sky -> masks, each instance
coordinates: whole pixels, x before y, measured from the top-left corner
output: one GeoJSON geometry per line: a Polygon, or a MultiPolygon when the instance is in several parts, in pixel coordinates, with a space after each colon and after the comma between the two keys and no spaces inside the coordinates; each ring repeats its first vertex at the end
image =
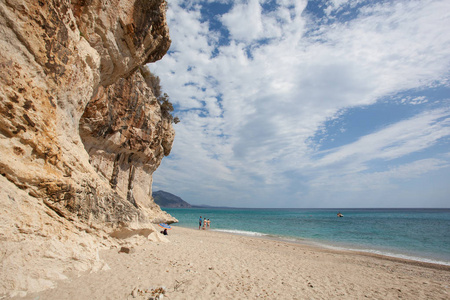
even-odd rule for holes
{"type": "Polygon", "coordinates": [[[162,60],[149,65],[150,70],[161,78],[162,91],[167,92],[181,122],[174,125],[176,135],[171,154],[164,159],[154,175],[153,191],[162,190],[177,195],[190,204],[239,207],[292,208],[436,207],[450,207],[450,1],[424,0],[412,1],[318,0],[314,1],[292,0],[247,0],[191,1],[169,0],[167,15],[172,45],[162,60]]]}

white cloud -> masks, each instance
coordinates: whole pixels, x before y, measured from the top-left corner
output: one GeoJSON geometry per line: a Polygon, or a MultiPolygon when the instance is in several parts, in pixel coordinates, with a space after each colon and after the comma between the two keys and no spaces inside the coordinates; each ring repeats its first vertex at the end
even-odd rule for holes
{"type": "Polygon", "coordinates": [[[342,191],[367,191],[374,190],[383,191],[397,187],[396,181],[416,178],[434,171],[450,167],[450,161],[443,154],[441,158],[431,158],[414,160],[402,164],[396,163],[395,159],[404,157],[424,150],[432,146],[443,138],[450,136],[450,110],[436,110],[420,114],[412,118],[391,125],[383,129],[363,137],[353,143],[331,150],[322,158],[313,163],[308,171],[314,175],[308,184],[314,190],[327,190],[328,193],[342,191]],[[392,166],[382,171],[371,171],[372,166],[383,166],[385,161],[393,161],[392,166]]]}
{"type": "Polygon", "coordinates": [[[222,23],[227,27],[233,39],[243,41],[251,41],[258,38],[261,34],[263,27],[261,17],[261,7],[258,0],[250,0],[246,3],[239,3],[235,5],[230,12],[222,16],[221,19],[222,23]]]}
{"type": "MultiPolygon", "coordinates": [[[[187,189],[201,191],[206,185],[212,192],[204,202],[225,201],[231,190],[237,195],[245,193],[270,200],[271,190],[292,187],[297,179],[288,174],[305,174],[304,182],[310,182],[313,187],[325,178],[321,174],[331,168],[336,174],[334,181],[341,174],[359,174],[370,171],[367,162],[377,159],[387,161],[430,148],[440,139],[449,136],[448,110],[434,110],[422,113],[411,119],[398,122],[332,151],[316,162],[314,158],[316,145],[312,144],[310,139],[329,120],[337,116],[343,109],[374,104],[380,99],[409,89],[425,88],[448,80],[450,65],[450,37],[445,29],[450,27],[450,18],[444,13],[450,9],[450,1],[400,1],[372,4],[360,8],[357,17],[345,23],[334,22],[319,26],[304,11],[307,1],[281,1],[274,11],[263,11],[259,1],[237,2],[230,11],[219,18],[229,31],[231,39],[228,45],[218,44],[218,31],[211,32],[207,22],[202,21],[200,2],[193,2],[188,11],[180,7],[178,1],[170,1],[168,15],[172,41],[171,53],[150,68],[161,77],[163,88],[181,110],[177,113],[183,121],[175,126],[177,134],[172,152],[174,158],[165,159],[155,178],[155,184],[162,188],[187,189]],[[254,189],[265,190],[264,195],[259,195],[254,189]],[[342,165],[334,170],[333,164],[342,165]]],[[[356,6],[360,1],[330,1],[329,12],[356,6]]],[[[410,96],[408,103],[423,104],[427,99],[410,96]]]]}
{"type": "Polygon", "coordinates": [[[391,160],[431,147],[441,139],[450,135],[450,110],[436,110],[423,113],[413,118],[399,122],[372,134],[362,137],[355,142],[341,147],[337,150],[333,150],[318,161],[315,166],[321,166],[333,164],[348,160],[353,162],[357,161],[361,163],[376,159],[391,160]]]}

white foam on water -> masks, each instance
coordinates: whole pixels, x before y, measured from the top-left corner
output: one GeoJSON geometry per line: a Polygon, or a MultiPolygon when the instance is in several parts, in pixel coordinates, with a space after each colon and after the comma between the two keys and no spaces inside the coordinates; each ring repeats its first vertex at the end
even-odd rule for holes
{"type": "Polygon", "coordinates": [[[255,232],[250,231],[219,229],[214,229],[217,231],[248,236],[252,236],[278,239],[283,241],[292,242],[296,242],[304,244],[314,245],[318,247],[326,248],[336,250],[342,250],[349,251],[362,252],[380,255],[390,257],[428,263],[450,266],[450,262],[427,258],[404,254],[394,253],[388,251],[384,251],[372,249],[344,247],[327,244],[309,240],[300,238],[277,236],[255,232]]]}
{"type": "Polygon", "coordinates": [[[211,229],[214,231],[234,234],[247,236],[258,237],[273,238],[289,242],[294,242],[311,245],[315,246],[329,249],[370,253],[384,256],[415,261],[443,265],[450,266],[450,262],[426,258],[404,254],[392,253],[392,252],[360,248],[362,249],[354,248],[337,246],[318,242],[300,238],[279,236],[257,232],[240,230],[226,229],[211,229]]]}
{"type": "Polygon", "coordinates": [[[376,250],[372,249],[366,249],[350,248],[335,246],[320,244],[322,247],[330,249],[351,251],[362,252],[380,255],[390,257],[404,259],[421,262],[428,263],[443,265],[450,266],[450,262],[446,261],[437,260],[433,259],[420,257],[404,254],[392,253],[392,252],[376,250]]]}
{"type": "Polygon", "coordinates": [[[263,236],[267,236],[269,235],[258,232],[246,231],[241,230],[223,229],[213,229],[213,231],[223,232],[235,234],[249,236],[256,236],[260,237],[263,236]]]}

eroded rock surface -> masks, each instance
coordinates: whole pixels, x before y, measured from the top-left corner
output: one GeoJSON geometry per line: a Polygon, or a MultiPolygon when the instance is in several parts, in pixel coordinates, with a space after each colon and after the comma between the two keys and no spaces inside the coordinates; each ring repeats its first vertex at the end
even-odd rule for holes
{"type": "MultiPolygon", "coordinates": [[[[100,88],[88,105],[80,121],[80,134],[85,148],[90,157],[90,163],[101,177],[108,181],[112,189],[122,198],[149,215],[159,208],[152,199],[152,175],[159,165],[164,156],[169,156],[174,137],[171,120],[162,117],[160,106],[139,70],[126,79],[119,79],[116,83],[104,88],[100,88]]],[[[84,214],[88,214],[89,210],[84,206],[84,214]]],[[[76,211],[80,211],[76,208],[70,208],[76,211]]]]}
{"type": "Polygon", "coordinates": [[[171,122],[162,116],[160,106],[142,76],[138,66],[161,59],[171,45],[165,17],[166,2],[159,0],[0,0],[0,180],[0,259],[2,263],[0,278],[0,294],[22,294],[51,287],[57,279],[65,278],[68,273],[104,268],[98,258],[98,249],[118,245],[127,241],[117,239],[126,232],[126,237],[156,235],[152,223],[177,221],[160,209],[151,198],[152,175],[165,155],[169,155],[174,136],[171,122]]]}

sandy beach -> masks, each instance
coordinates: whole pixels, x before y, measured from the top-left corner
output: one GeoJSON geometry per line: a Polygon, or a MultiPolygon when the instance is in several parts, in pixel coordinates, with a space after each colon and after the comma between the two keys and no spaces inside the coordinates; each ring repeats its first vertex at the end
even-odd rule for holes
{"type": "Polygon", "coordinates": [[[149,299],[164,290],[164,299],[361,299],[450,299],[450,267],[414,262],[359,253],[330,250],[299,244],[267,239],[234,235],[226,233],[182,228],[175,226],[169,232],[168,243],[146,241],[132,248],[130,253],[120,253],[118,248],[100,252],[100,258],[106,261],[110,269],[58,282],[58,288],[39,293],[31,294],[19,299],[149,299]]]}

